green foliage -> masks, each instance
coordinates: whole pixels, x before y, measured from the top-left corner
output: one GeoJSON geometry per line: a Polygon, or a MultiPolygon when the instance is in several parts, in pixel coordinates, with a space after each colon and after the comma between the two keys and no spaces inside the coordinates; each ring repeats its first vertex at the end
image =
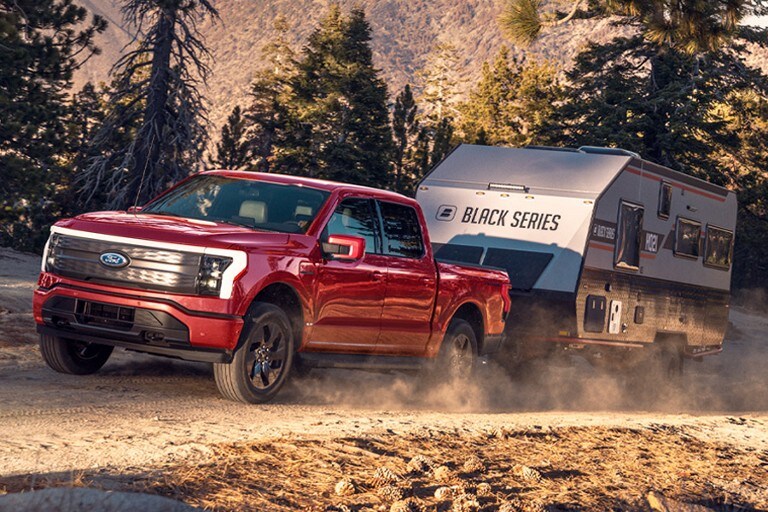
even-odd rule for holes
{"type": "Polygon", "coordinates": [[[508,49],[503,46],[492,65],[487,62],[483,64],[481,79],[470,93],[468,100],[459,106],[460,115],[457,129],[463,142],[478,144],[522,146],[535,143],[544,126],[554,113],[558,104],[562,101],[562,89],[558,82],[556,69],[552,65],[535,63],[522,64],[510,59],[508,49]]]}
{"type": "Polygon", "coordinates": [[[288,125],[290,134],[275,143],[275,167],[310,176],[376,186],[387,185],[392,143],[387,106],[387,88],[373,64],[370,45],[371,29],[362,10],[353,9],[348,17],[343,15],[338,5],[332,5],[328,14],[313,33],[296,64],[296,70],[289,82],[289,86],[280,104],[289,111],[288,125]]]}
{"type": "Polygon", "coordinates": [[[216,145],[215,157],[209,158],[209,164],[213,167],[218,169],[239,170],[244,170],[248,168],[252,161],[252,157],[250,148],[250,144],[247,138],[247,122],[243,115],[240,107],[236,106],[228,117],[227,122],[222,128],[220,141],[216,145]]]}
{"type": "Polygon", "coordinates": [[[29,250],[40,247],[46,237],[45,228],[61,212],[55,198],[67,184],[69,178],[68,165],[74,149],[68,134],[67,120],[73,110],[66,97],[66,91],[71,85],[72,74],[87,56],[97,51],[93,45],[94,36],[105,29],[106,23],[100,16],[87,21],[87,11],[73,4],[72,0],[1,0],[0,5],[0,244],[12,244],[17,248],[29,250]]]}
{"type": "Polygon", "coordinates": [[[546,129],[544,143],[575,146],[584,145],[615,146],[630,150],[669,167],[730,188],[738,192],[740,207],[734,278],[736,285],[756,284],[768,285],[768,274],[756,272],[768,256],[768,247],[762,243],[768,234],[768,220],[765,195],[768,184],[765,171],[768,167],[768,120],[766,104],[768,81],[760,72],[743,65],[738,46],[729,50],[694,56],[668,49],[660,55],[656,45],[638,36],[634,38],[618,39],[611,44],[592,47],[578,57],[575,67],[568,74],[569,86],[564,105],[555,112],[546,129]]]}
{"type": "Polygon", "coordinates": [[[421,166],[419,159],[418,144],[422,133],[417,116],[418,109],[410,85],[406,85],[396,98],[392,114],[392,129],[394,144],[392,185],[394,190],[400,192],[411,192],[418,177],[421,166]]]}
{"type": "Polygon", "coordinates": [[[248,140],[255,162],[254,169],[263,172],[271,172],[276,164],[288,172],[295,166],[288,155],[293,152],[291,148],[297,144],[294,135],[295,122],[290,102],[291,90],[290,83],[296,72],[295,56],[287,41],[287,35],[290,27],[284,17],[280,16],[276,19],[274,27],[277,34],[275,40],[263,48],[263,57],[270,64],[263,74],[252,83],[250,96],[252,101],[246,112],[249,127],[248,140]]]}

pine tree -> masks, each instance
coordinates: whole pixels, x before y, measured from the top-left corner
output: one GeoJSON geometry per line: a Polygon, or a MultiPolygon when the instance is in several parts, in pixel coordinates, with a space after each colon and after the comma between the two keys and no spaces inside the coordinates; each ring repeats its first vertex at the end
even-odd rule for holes
{"type": "Polygon", "coordinates": [[[209,70],[205,61],[209,55],[196,28],[202,19],[219,16],[209,0],[126,0],[122,10],[125,23],[136,27],[143,38],[115,64],[113,71],[115,78],[110,99],[113,109],[90,143],[89,152],[93,156],[77,178],[84,207],[125,208],[134,203],[142,204],[191,172],[200,161],[205,140],[205,108],[197,87],[208,78],[209,70]],[[131,130],[137,124],[138,128],[129,143],[117,148],[113,146],[113,132],[131,130]]]}
{"type": "Polygon", "coordinates": [[[246,117],[249,124],[249,143],[256,161],[255,169],[264,172],[279,171],[290,172],[294,165],[286,149],[295,145],[290,139],[293,134],[291,130],[292,123],[291,110],[289,102],[290,83],[296,72],[295,56],[288,42],[287,37],[290,27],[284,16],[278,16],[274,25],[276,36],[275,40],[265,46],[262,51],[264,59],[270,64],[260,77],[253,82],[250,93],[251,103],[246,112],[246,117]],[[276,155],[276,150],[283,152],[276,155]]]}
{"type": "Polygon", "coordinates": [[[236,106],[228,117],[227,122],[222,128],[220,141],[216,145],[215,157],[209,158],[209,163],[212,167],[220,169],[239,170],[244,170],[249,168],[252,163],[252,154],[248,139],[246,119],[244,118],[240,107],[236,106]]]}
{"type": "Polygon", "coordinates": [[[457,108],[459,101],[459,84],[457,76],[458,62],[458,51],[452,43],[441,42],[434,47],[427,57],[425,65],[417,74],[421,94],[418,99],[422,112],[419,117],[422,133],[419,139],[420,143],[418,176],[423,176],[446,156],[455,144],[454,137],[454,122],[459,112],[457,108]]]}
{"type": "Polygon", "coordinates": [[[470,93],[468,100],[459,106],[460,116],[458,130],[463,141],[480,144],[521,146],[530,144],[535,142],[547,120],[552,116],[556,105],[561,101],[562,91],[558,83],[556,70],[552,65],[535,63],[520,63],[510,59],[509,50],[503,46],[493,64],[483,63],[481,80],[470,93]]]}
{"type": "Polygon", "coordinates": [[[292,135],[277,148],[283,161],[290,161],[293,172],[300,172],[312,176],[366,185],[381,186],[388,182],[392,142],[387,105],[387,88],[373,64],[372,51],[370,46],[371,30],[362,10],[354,9],[345,17],[335,3],[310,38],[297,64],[297,71],[290,83],[290,94],[286,103],[293,111],[292,135]]]}
{"type": "Polygon", "coordinates": [[[392,114],[392,129],[394,142],[393,163],[393,190],[400,192],[411,192],[416,179],[420,177],[418,174],[419,166],[416,159],[417,145],[421,131],[417,117],[418,109],[410,85],[407,84],[396,98],[392,114]]]}
{"type": "Polygon", "coordinates": [[[58,189],[68,180],[67,164],[72,157],[73,148],[69,143],[66,123],[71,111],[66,92],[71,86],[73,72],[91,55],[97,52],[93,42],[95,36],[106,28],[106,21],[95,15],[89,22],[87,11],[68,0],[0,0],[0,245],[12,244],[21,249],[29,250],[39,248],[46,238],[45,225],[58,215],[60,205],[54,200],[58,189]]]}

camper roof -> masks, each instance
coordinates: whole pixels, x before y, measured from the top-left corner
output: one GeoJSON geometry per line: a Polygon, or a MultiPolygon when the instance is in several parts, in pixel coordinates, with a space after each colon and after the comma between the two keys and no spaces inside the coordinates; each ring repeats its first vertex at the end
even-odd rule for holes
{"type": "Polygon", "coordinates": [[[627,154],[590,153],[575,151],[554,151],[548,148],[516,148],[470,145],[463,144],[459,146],[431,171],[424,181],[423,185],[436,184],[465,186],[485,190],[492,188],[501,189],[505,185],[527,192],[596,198],[633,158],[627,154]]]}

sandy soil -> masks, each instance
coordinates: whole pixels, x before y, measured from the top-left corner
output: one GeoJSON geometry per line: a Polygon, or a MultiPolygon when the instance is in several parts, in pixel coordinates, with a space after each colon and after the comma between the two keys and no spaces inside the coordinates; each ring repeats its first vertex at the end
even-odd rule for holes
{"type": "MultiPolygon", "coordinates": [[[[405,464],[415,454],[423,454],[452,469],[448,484],[477,496],[479,483],[488,481],[496,501],[480,500],[479,507],[495,511],[503,499],[528,491],[514,468],[526,464],[540,472],[548,486],[534,501],[579,508],[579,475],[561,471],[577,471],[586,479],[611,471],[589,508],[599,510],[614,501],[632,509],[646,492],[687,475],[693,486],[673,493],[691,502],[692,491],[749,508],[768,508],[768,360],[768,319],[745,309],[733,309],[725,353],[688,366],[680,390],[642,401],[615,376],[597,371],[577,359],[567,365],[533,367],[524,381],[512,380],[499,368],[485,367],[476,383],[425,388],[416,376],[345,371],[317,371],[288,385],[273,405],[245,406],[219,398],[208,366],[118,351],[98,375],[83,377],[59,375],[48,369],[39,356],[29,304],[38,268],[37,258],[0,248],[0,492],[36,487],[45,482],[92,481],[125,489],[137,487],[213,508],[239,508],[221,497],[219,467],[257,465],[252,474],[278,484],[259,488],[260,501],[288,511],[312,503],[329,504],[338,502],[332,486],[353,467],[358,483],[350,507],[381,507],[385,502],[370,481],[377,464],[389,464],[400,476],[408,474],[405,464]],[[212,486],[201,490],[183,477],[202,467],[212,475],[212,486]],[[460,467],[474,449],[491,472],[462,472],[460,467]],[[295,469],[303,464],[331,469],[301,472],[285,479],[287,468],[263,458],[283,458],[295,469]],[[636,481],[626,475],[640,451],[650,462],[636,481]],[[611,450],[627,445],[623,467],[611,450]],[[701,461],[700,466],[682,468],[676,460],[701,461]],[[539,435],[543,432],[559,442],[553,444],[539,435]],[[546,452],[550,443],[558,448],[557,454],[546,452]],[[621,485],[614,483],[624,473],[621,485]]],[[[410,475],[404,493],[415,498],[432,493],[439,484],[432,476],[410,475]]],[[[440,499],[423,503],[439,508],[440,499]]]]}

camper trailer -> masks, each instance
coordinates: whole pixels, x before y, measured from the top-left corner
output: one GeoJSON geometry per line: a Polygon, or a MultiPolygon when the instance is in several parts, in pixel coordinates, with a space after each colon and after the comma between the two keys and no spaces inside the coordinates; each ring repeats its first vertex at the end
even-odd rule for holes
{"type": "Polygon", "coordinates": [[[720,353],[728,320],[730,280],[737,206],[734,192],[645,160],[633,153],[618,149],[585,147],[578,149],[533,147],[515,148],[460,145],[438,165],[418,185],[417,196],[428,222],[432,243],[439,259],[507,269],[512,284],[513,304],[506,331],[506,350],[516,360],[575,350],[594,363],[603,362],[623,367],[663,355],[668,368],[682,368],[683,359],[720,353]]]}

